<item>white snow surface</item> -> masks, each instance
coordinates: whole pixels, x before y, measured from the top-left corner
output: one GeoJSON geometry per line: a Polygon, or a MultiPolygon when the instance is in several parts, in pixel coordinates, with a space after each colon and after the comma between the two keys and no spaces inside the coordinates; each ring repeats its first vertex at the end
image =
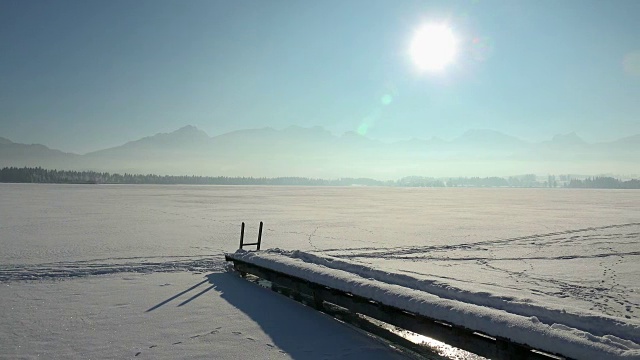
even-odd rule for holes
{"type": "MultiPolygon", "coordinates": [[[[341,262],[333,266],[333,259],[319,257],[296,251],[291,252],[278,249],[253,252],[238,250],[229,256],[235,259],[250,263],[367,298],[385,304],[495,336],[507,338],[522,344],[527,344],[537,349],[578,359],[596,358],[604,360],[611,359],[640,359],[640,345],[630,340],[631,336],[636,336],[640,329],[636,326],[620,324],[616,329],[624,338],[611,335],[596,336],[580,329],[556,323],[544,324],[535,316],[528,317],[487,306],[482,306],[467,302],[445,298],[417,289],[418,280],[411,281],[405,276],[398,281],[392,276],[385,276],[380,273],[364,270],[362,266],[341,262]],[[377,277],[366,277],[372,274],[377,277]]],[[[597,323],[606,323],[605,318],[595,318],[597,323]]],[[[593,319],[580,319],[584,324],[589,324],[593,319]]]]}
{"type": "Polygon", "coordinates": [[[322,314],[226,272],[211,272],[206,275],[185,272],[143,274],[133,273],[83,277],[62,281],[33,281],[2,284],[0,303],[2,314],[0,318],[0,358],[5,359],[246,359],[351,359],[361,355],[368,359],[403,359],[402,355],[385,345],[322,314]]]}
{"type": "MultiPolygon", "coordinates": [[[[285,341],[286,328],[273,325],[282,320],[265,320],[259,311],[247,311],[239,296],[226,298],[219,282],[227,283],[256,302],[280,297],[265,290],[236,285],[234,276],[225,272],[224,253],[237,250],[240,222],[247,222],[246,239],[255,240],[259,221],[264,221],[263,247],[300,251],[291,260],[317,264],[377,282],[431,294],[437,298],[518,316],[550,331],[582,337],[594,343],[633,355],[634,345],[640,343],[640,191],[628,190],[550,189],[441,189],[200,186],[88,185],[0,184],[0,358],[102,358],[146,356],[154,358],[210,358],[213,350],[222,358],[240,358],[239,353],[266,354],[263,358],[352,358],[347,348],[326,350],[326,343],[297,347],[307,335],[298,328],[294,342],[285,341]],[[216,318],[225,318],[249,338],[274,339],[274,352],[262,352],[265,345],[246,341],[224,353],[224,347],[204,344],[202,349],[190,348],[176,356],[178,350],[160,346],[160,338],[170,345],[196,335],[191,329],[205,332],[216,318]],[[179,307],[198,292],[215,285],[212,289],[179,307]],[[55,329],[66,324],[69,337],[55,329]],[[145,310],[171,299],[155,310],[145,310]]],[[[281,299],[285,304],[270,312],[274,317],[287,319],[290,300],[281,299]]],[[[355,348],[381,351],[380,344],[365,337],[355,348]]],[[[323,326],[312,335],[322,338],[340,330],[323,326]]],[[[303,308],[296,316],[310,321],[313,311],[303,308]]]]}

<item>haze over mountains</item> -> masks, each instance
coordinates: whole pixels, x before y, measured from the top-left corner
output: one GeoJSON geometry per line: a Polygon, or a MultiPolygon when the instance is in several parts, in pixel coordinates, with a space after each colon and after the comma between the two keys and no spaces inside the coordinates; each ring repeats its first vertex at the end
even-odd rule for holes
{"type": "Polygon", "coordinates": [[[384,180],[413,175],[438,177],[447,176],[503,176],[527,173],[546,174],[638,174],[640,167],[640,134],[627,137],[611,142],[587,143],[574,133],[558,135],[547,141],[532,143],[492,130],[471,130],[450,141],[434,138],[428,140],[414,139],[390,143],[381,142],[353,132],[337,136],[320,127],[306,128],[293,126],[280,130],[269,128],[240,130],[213,137],[193,126],[186,126],[170,133],[162,133],[129,142],[119,146],[92,152],[83,155],[67,153],[37,144],[30,145],[15,143],[0,136],[0,167],[13,166],[38,166],[51,169],[80,170],[177,175],[237,176],[269,177],[292,176],[327,178],[354,177],[368,177],[384,180]]]}

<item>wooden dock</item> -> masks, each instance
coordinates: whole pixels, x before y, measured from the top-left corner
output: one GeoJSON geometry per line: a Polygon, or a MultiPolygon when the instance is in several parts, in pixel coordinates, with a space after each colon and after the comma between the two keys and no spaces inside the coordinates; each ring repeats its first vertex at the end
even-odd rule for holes
{"type": "Polygon", "coordinates": [[[314,283],[304,279],[250,263],[233,257],[233,254],[227,254],[224,259],[233,263],[234,268],[244,277],[249,274],[271,282],[271,289],[288,296],[295,300],[305,304],[400,346],[421,354],[426,354],[428,349],[371,322],[364,317],[369,317],[405,330],[437,340],[457,348],[494,360],[547,360],[572,359],[556,354],[550,354],[533,348],[527,345],[513,342],[508,339],[494,336],[471,329],[444,322],[369,299],[337,289],[314,283]]]}

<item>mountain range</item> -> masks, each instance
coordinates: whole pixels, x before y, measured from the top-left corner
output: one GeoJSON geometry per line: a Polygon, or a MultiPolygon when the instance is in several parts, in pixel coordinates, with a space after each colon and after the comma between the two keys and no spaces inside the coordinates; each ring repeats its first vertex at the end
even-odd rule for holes
{"type": "Polygon", "coordinates": [[[351,132],[338,136],[320,127],[305,128],[293,126],[280,130],[269,128],[240,130],[212,137],[194,126],[186,126],[170,133],[161,133],[117,146],[81,155],[59,151],[39,144],[22,144],[0,137],[0,167],[38,166],[50,169],[83,170],[177,175],[244,176],[262,177],[297,176],[325,178],[362,177],[389,179],[410,175],[431,176],[500,176],[526,173],[549,174],[565,174],[569,173],[592,174],[612,173],[619,174],[637,174],[640,169],[640,134],[609,142],[587,143],[575,133],[557,135],[547,141],[532,143],[492,130],[470,130],[450,142],[435,137],[427,140],[417,139],[387,143],[351,132]]]}

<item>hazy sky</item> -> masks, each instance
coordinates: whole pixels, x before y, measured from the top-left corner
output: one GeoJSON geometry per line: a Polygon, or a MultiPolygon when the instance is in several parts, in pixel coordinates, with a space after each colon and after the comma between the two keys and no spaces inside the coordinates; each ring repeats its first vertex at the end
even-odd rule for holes
{"type": "Polygon", "coordinates": [[[193,124],[212,135],[245,128],[321,125],[337,134],[358,129],[371,137],[382,139],[455,137],[472,128],[494,129],[529,140],[547,139],[555,134],[575,131],[589,141],[608,140],[640,132],[640,1],[535,0],[527,1],[374,1],[304,1],[288,0],[182,1],[0,0],[0,135],[19,142],[40,143],[66,151],[85,152],[193,124]],[[460,41],[457,60],[440,73],[419,73],[408,54],[412,34],[422,23],[447,22],[460,41]]]}

